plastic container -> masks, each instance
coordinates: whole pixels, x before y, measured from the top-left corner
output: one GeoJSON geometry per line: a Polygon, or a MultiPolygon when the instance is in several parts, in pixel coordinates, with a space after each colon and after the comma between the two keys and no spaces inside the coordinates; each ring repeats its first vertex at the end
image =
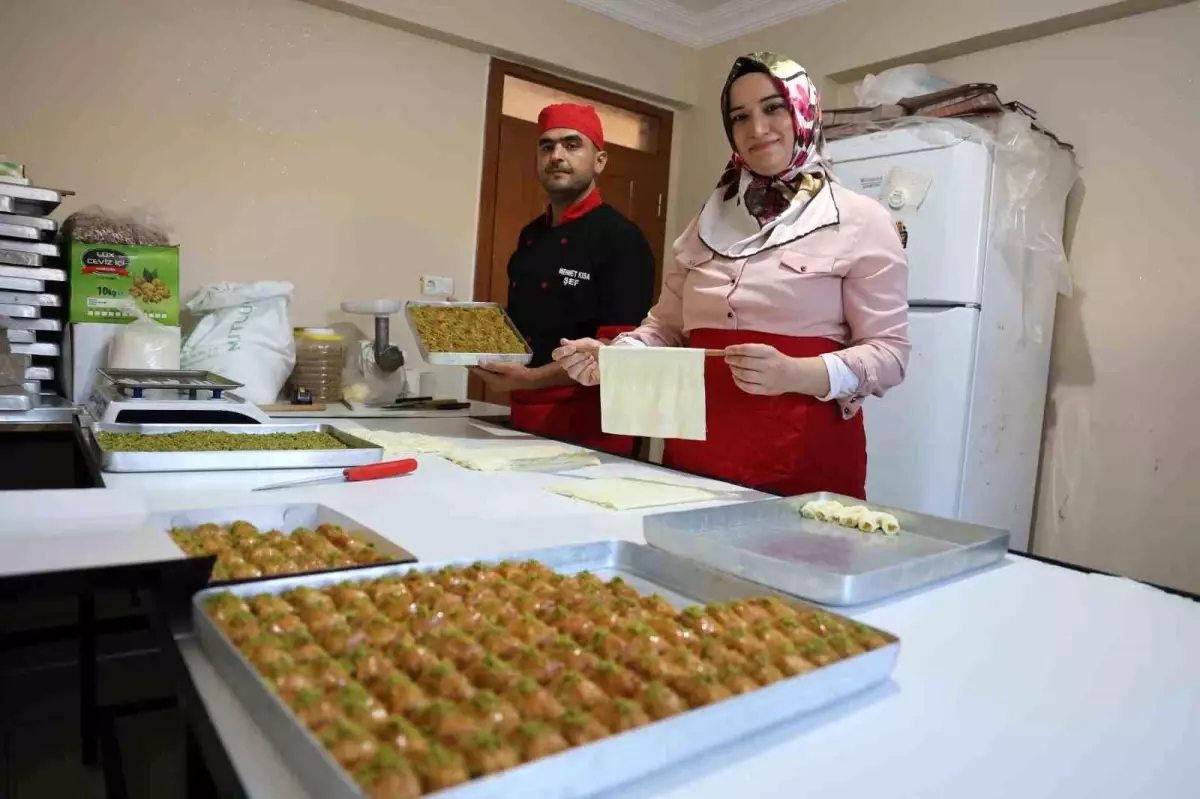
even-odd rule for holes
{"type": "Polygon", "coordinates": [[[311,392],[313,403],[333,403],[342,399],[343,337],[329,328],[306,328],[295,333],[296,353],[296,362],[288,382],[291,394],[300,388],[311,392]]]}

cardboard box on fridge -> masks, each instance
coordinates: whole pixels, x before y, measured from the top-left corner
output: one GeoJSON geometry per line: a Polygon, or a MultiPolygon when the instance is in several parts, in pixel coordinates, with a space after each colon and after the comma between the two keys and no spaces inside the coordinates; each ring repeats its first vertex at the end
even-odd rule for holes
{"type": "Polygon", "coordinates": [[[69,285],[70,294],[69,321],[75,323],[128,323],[136,318],[131,312],[131,303],[152,319],[167,326],[178,326],[180,317],[179,284],[180,273],[179,250],[177,246],[138,246],[107,244],[91,244],[72,239],[68,251],[69,285]]]}

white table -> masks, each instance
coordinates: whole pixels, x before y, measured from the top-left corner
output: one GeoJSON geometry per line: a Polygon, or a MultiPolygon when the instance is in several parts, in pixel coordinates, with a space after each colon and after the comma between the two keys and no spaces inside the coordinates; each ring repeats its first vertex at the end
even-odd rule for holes
{"type": "Polygon", "coordinates": [[[283,423],[290,419],[324,420],[329,419],[386,419],[507,417],[510,411],[509,407],[470,399],[470,408],[458,410],[386,410],[368,407],[361,404],[352,404],[352,408],[347,408],[339,402],[328,403],[323,410],[292,410],[281,412],[273,412],[268,414],[278,422],[283,423]]]}
{"type": "MultiPolygon", "coordinates": [[[[761,734],[730,749],[666,770],[618,792],[620,796],[700,799],[735,796],[776,797],[1004,797],[1128,797],[1132,799],[1200,796],[1200,605],[1135,583],[1011,557],[992,569],[849,613],[900,637],[903,649],[892,681],[866,694],[761,734]]],[[[247,488],[301,474],[272,472],[177,475],[106,475],[123,496],[140,496],[149,508],[160,509],[287,501],[321,502],[346,513],[429,561],[612,538],[641,541],[641,513],[611,513],[540,490],[553,476],[525,473],[478,474],[426,456],[417,474],[397,481],[248,494],[247,488]]],[[[253,797],[302,797],[306,794],[193,644],[180,645],[198,691],[244,785],[253,797]]],[[[492,434],[452,419],[404,423],[403,428],[492,441],[492,434]]],[[[609,459],[597,472],[654,472],[654,467],[609,459]]]]}

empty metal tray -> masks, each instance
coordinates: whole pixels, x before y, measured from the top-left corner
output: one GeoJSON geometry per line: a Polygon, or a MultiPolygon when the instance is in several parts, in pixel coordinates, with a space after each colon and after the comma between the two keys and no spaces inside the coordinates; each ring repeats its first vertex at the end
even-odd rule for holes
{"type": "Polygon", "coordinates": [[[33,186],[0,182],[0,212],[34,216],[44,216],[54,211],[62,201],[64,195],[56,190],[33,186]]]}
{"type": "Polygon", "coordinates": [[[45,288],[45,283],[41,280],[19,277],[0,277],[0,290],[11,291],[19,291],[39,293],[43,292],[45,288]]]}
{"type": "Polygon", "coordinates": [[[30,241],[19,239],[12,239],[0,238],[0,250],[33,254],[49,257],[56,257],[60,255],[59,247],[55,244],[37,241],[30,241]]]}
{"type": "Polygon", "coordinates": [[[56,357],[60,355],[60,348],[57,343],[47,342],[38,342],[34,343],[11,344],[11,351],[15,354],[46,357],[56,357]]]}
{"type": "Polygon", "coordinates": [[[129,392],[133,398],[142,398],[144,390],[169,390],[188,391],[191,398],[197,398],[197,392],[202,391],[211,392],[213,398],[218,399],[224,391],[242,388],[242,384],[205,370],[155,370],[103,368],[97,370],[98,374],[111,382],[116,389],[129,392]]]}
{"type": "Polygon", "coordinates": [[[33,305],[45,307],[61,307],[62,299],[57,295],[45,292],[39,293],[0,291],[0,304],[33,305]]]}
{"type": "MultiPolygon", "coordinates": [[[[67,278],[66,273],[63,269],[53,268],[33,268],[36,266],[31,264],[12,265],[0,258],[0,278],[8,278],[44,281],[64,282],[67,278]]],[[[40,263],[40,256],[36,256],[36,260],[40,263]]]]}
{"type": "Polygon", "coordinates": [[[36,380],[41,381],[54,381],[56,373],[54,367],[44,366],[30,366],[26,368],[24,378],[28,381],[36,380]]]}
{"type": "Polygon", "coordinates": [[[21,330],[51,332],[61,332],[63,323],[59,320],[55,319],[31,318],[33,319],[6,317],[0,323],[0,327],[6,327],[11,330],[21,330]]]}
{"type": "Polygon", "coordinates": [[[21,305],[6,303],[0,303],[0,316],[5,317],[33,319],[41,318],[41,307],[34,305],[21,305]]]}
{"type": "Polygon", "coordinates": [[[829,605],[853,605],[874,601],[990,564],[1003,558],[1008,549],[1009,533],[997,529],[890,508],[832,493],[815,493],[797,497],[651,515],[644,518],[644,535],[650,544],[787,593],[829,605]],[[802,517],[800,508],[812,500],[836,500],[847,506],[866,504],[870,509],[893,514],[901,524],[900,532],[894,536],[859,531],[802,517]]]}

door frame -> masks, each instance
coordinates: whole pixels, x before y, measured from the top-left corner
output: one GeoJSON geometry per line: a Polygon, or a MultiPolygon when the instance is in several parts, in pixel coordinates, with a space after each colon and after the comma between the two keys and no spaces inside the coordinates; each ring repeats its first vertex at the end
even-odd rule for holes
{"type": "MultiPolygon", "coordinates": [[[[490,268],[494,254],[492,236],[494,229],[497,203],[501,120],[505,77],[510,76],[612,106],[657,118],[659,122],[657,153],[667,155],[662,163],[663,185],[669,188],[671,145],[673,134],[673,111],[588,85],[574,82],[530,67],[493,58],[490,63],[485,112],[485,134],[472,299],[476,301],[490,300],[490,268]]],[[[668,195],[664,192],[660,218],[665,221],[668,217],[668,195]]],[[[668,252],[664,232],[663,251],[665,260],[668,252]]]]}

